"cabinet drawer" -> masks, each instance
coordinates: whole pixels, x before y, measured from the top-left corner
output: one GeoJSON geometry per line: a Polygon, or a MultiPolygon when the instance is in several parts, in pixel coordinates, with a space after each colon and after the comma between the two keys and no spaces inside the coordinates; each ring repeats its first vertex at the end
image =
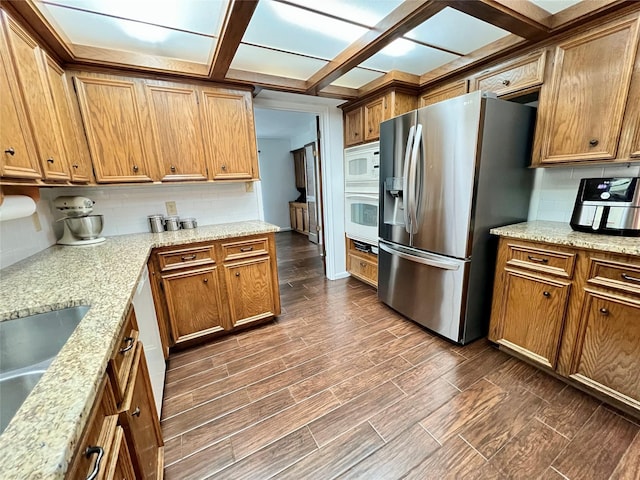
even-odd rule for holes
{"type": "Polygon", "coordinates": [[[158,255],[159,266],[161,271],[168,271],[188,267],[199,266],[211,264],[215,264],[214,255],[214,249],[213,245],[207,245],[197,248],[185,248],[159,252],[158,255]]]}
{"type": "Polygon", "coordinates": [[[472,90],[480,90],[493,92],[499,95],[505,95],[517,91],[533,87],[543,83],[545,60],[545,52],[541,51],[532,56],[509,63],[481,74],[474,78],[474,82],[472,90]]]}
{"type": "Polygon", "coordinates": [[[640,295],[640,261],[636,264],[621,262],[617,262],[603,259],[591,258],[588,283],[636,295],[640,295]]]}
{"type": "Polygon", "coordinates": [[[531,247],[531,246],[515,244],[509,244],[508,258],[507,265],[545,273],[551,275],[569,279],[573,277],[575,266],[576,254],[574,253],[531,247]]]}
{"type": "Polygon", "coordinates": [[[268,252],[268,238],[260,238],[252,240],[222,244],[224,262],[225,261],[267,254],[268,252]]]}
{"type": "Polygon", "coordinates": [[[135,314],[133,308],[130,308],[126,319],[108,366],[108,370],[117,404],[120,404],[123,400],[130,374],[132,362],[134,357],[139,334],[135,314]]]}
{"type": "Polygon", "coordinates": [[[350,254],[348,256],[348,271],[353,275],[373,285],[377,285],[377,264],[373,262],[356,255],[350,254]]]}

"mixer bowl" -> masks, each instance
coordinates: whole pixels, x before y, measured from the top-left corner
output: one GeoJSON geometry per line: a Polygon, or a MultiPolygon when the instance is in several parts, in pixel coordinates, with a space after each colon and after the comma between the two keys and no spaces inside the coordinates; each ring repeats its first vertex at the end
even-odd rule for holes
{"type": "Polygon", "coordinates": [[[87,215],[89,216],[77,217],[68,217],[64,220],[71,233],[77,238],[81,240],[88,240],[97,238],[100,234],[103,228],[103,215],[87,215]]]}

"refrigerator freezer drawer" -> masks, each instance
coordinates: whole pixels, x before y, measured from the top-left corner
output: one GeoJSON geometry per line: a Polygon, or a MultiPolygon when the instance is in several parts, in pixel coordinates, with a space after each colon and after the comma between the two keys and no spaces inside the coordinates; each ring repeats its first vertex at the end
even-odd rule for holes
{"type": "Polygon", "coordinates": [[[378,298],[398,312],[437,333],[456,342],[462,342],[462,326],[465,313],[463,309],[466,304],[466,284],[470,262],[432,254],[421,254],[405,248],[398,249],[391,245],[380,242],[379,258],[378,298]]]}

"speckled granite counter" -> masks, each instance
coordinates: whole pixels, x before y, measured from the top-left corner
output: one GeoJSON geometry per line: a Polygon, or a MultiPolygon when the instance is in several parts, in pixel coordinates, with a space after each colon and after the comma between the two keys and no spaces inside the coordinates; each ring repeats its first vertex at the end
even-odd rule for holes
{"type": "Polygon", "coordinates": [[[532,221],[491,229],[491,233],[500,236],[532,241],[549,243],[570,246],[578,248],[598,250],[616,253],[636,255],[640,255],[640,237],[621,237],[598,234],[585,233],[573,231],[568,223],[545,221],[532,221]]]}
{"type": "Polygon", "coordinates": [[[15,479],[54,479],[63,478],[77,442],[81,434],[118,334],[124,321],[125,314],[152,248],[279,231],[279,227],[260,221],[250,221],[199,227],[195,229],[155,234],[138,234],[110,237],[102,244],[80,247],[55,246],[0,271],[0,321],[77,305],[90,305],[90,309],[0,438],[0,478],[4,480],[15,479]]]}

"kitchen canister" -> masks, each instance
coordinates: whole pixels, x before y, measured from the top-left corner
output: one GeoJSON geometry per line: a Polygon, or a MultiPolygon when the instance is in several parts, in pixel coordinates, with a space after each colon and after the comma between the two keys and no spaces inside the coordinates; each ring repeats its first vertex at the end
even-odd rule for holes
{"type": "Polygon", "coordinates": [[[159,233],[164,232],[165,228],[164,227],[164,216],[160,214],[156,214],[154,215],[149,215],[148,218],[150,230],[153,233],[159,233]]]}
{"type": "Polygon", "coordinates": [[[182,229],[193,229],[197,227],[197,222],[195,218],[190,217],[188,218],[184,218],[180,219],[180,224],[182,229]]]}
{"type": "Polygon", "coordinates": [[[178,216],[166,216],[165,218],[164,216],[165,225],[165,229],[168,231],[176,231],[180,229],[180,220],[178,216]]]}

